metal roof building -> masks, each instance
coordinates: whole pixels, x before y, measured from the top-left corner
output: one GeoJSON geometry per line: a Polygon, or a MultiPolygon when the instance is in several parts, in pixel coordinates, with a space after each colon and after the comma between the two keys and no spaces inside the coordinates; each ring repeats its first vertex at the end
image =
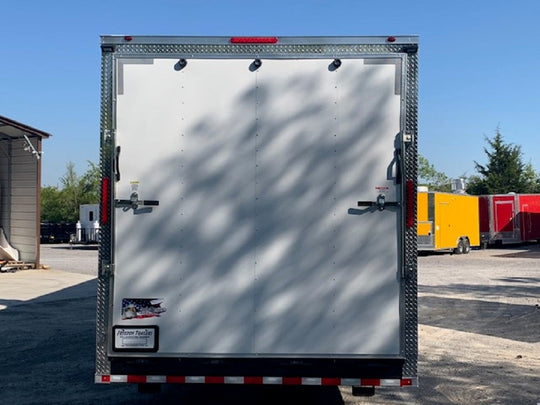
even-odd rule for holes
{"type": "Polygon", "coordinates": [[[38,266],[40,262],[39,240],[40,232],[40,205],[42,140],[48,138],[50,134],[0,115],[0,227],[10,245],[18,251],[18,260],[23,262],[32,263],[38,266]]]}

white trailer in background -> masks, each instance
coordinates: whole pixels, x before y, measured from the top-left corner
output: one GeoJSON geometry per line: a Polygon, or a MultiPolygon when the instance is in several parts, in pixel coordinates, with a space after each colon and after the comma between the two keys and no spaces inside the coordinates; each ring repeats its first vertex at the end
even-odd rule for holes
{"type": "Polygon", "coordinates": [[[166,383],[350,385],[356,393],[375,391],[373,387],[417,385],[416,182],[417,140],[417,37],[121,37],[102,37],[101,157],[102,183],[100,259],[98,282],[96,383],[138,383],[142,389],[166,383]]]}
{"type": "Polygon", "coordinates": [[[99,216],[99,204],[82,204],[80,207],[80,213],[79,220],[76,224],[76,229],[74,243],[86,243],[91,244],[99,242],[99,233],[100,229],[99,216]]]}

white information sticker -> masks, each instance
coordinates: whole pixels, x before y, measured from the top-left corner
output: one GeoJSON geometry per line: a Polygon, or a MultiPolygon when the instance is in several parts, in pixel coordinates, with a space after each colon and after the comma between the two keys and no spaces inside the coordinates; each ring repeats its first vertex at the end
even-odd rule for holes
{"type": "Polygon", "coordinates": [[[136,351],[140,350],[149,351],[157,351],[157,327],[116,327],[113,329],[114,339],[114,350],[136,351]]]}

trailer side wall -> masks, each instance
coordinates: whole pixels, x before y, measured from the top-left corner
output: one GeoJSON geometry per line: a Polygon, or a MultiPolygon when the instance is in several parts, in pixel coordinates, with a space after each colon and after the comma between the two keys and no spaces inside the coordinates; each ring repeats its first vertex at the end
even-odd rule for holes
{"type": "Polygon", "coordinates": [[[480,246],[479,217],[479,197],[465,195],[436,192],[418,192],[418,226],[419,250],[445,250],[457,248],[460,239],[467,240],[471,247],[480,246]]]}

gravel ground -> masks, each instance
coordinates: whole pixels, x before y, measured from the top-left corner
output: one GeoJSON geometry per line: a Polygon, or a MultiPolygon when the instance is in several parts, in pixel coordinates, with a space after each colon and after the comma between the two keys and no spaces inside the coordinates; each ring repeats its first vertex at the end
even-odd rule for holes
{"type": "Polygon", "coordinates": [[[97,276],[98,262],[98,245],[81,245],[59,244],[41,244],[41,263],[53,269],[83,274],[93,275],[97,276]]]}
{"type": "MultiPolygon", "coordinates": [[[[161,394],[152,396],[138,394],[134,385],[93,385],[95,325],[95,275],[97,271],[97,249],[83,246],[71,248],[67,245],[42,245],[42,263],[54,269],[87,275],[82,283],[71,288],[24,302],[0,297],[6,308],[0,311],[0,334],[3,338],[0,365],[2,402],[14,405],[33,404],[146,404],[154,403],[211,404],[302,404],[533,404],[540,402],[540,244],[532,244],[501,249],[475,250],[468,255],[432,254],[419,256],[419,388],[381,389],[371,398],[352,398],[349,389],[306,387],[166,386],[161,394]]],[[[0,274],[0,282],[8,283],[17,275],[0,274]]],[[[31,282],[30,276],[23,282],[31,282]]]]}

